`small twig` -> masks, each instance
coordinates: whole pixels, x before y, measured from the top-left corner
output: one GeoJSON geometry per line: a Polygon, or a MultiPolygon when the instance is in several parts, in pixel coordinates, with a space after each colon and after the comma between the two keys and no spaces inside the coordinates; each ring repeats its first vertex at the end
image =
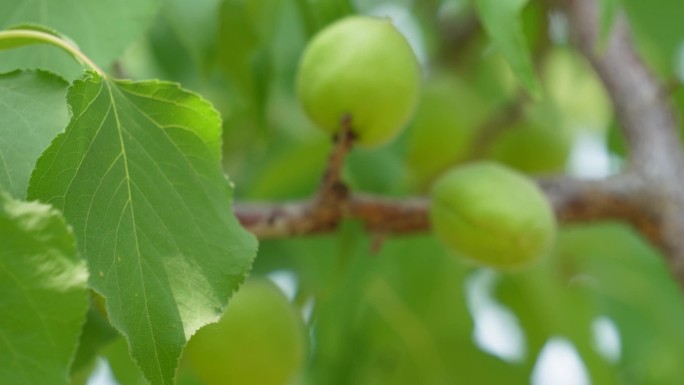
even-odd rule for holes
{"type": "Polygon", "coordinates": [[[334,136],[334,144],[329,157],[327,165],[320,182],[318,190],[312,198],[306,201],[288,202],[276,204],[236,204],[234,209],[237,216],[242,225],[261,239],[278,238],[324,232],[333,230],[344,216],[349,196],[349,191],[347,187],[341,180],[341,176],[345,158],[354,145],[355,135],[352,130],[350,116],[345,116],[340,123],[340,131],[334,136]]]}
{"type": "Polygon", "coordinates": [[[434,20],[438,27],[441,36],[440,59],[444,61],[452,61],[463,55],[466,51],[466,47],[481,30],[481,26],[477,17],[473,13],[461,18],[457,22],[441,23],[437,23],[439,20],[434,20]]]}
{"type": "MultiPolygon", "coordinates": [[[[511,128],[524,117],[525,108],[525,104],[529,102],[528,94],[521,89],[509,102],[483,123],[476,131],[476,135],[467,159],[477,159],[483,157],[490,148],[493,143],[507,130],[511,128]]],[[[538,72],[552,45],[550,39],[546,33],[542,35],[533,50],[533,64],[538,72]]],[[[548,28],[548,22],[544,17],[542,29],[548,28]]]]}
{"type": "Polygon", "coordinates": [[[516,97],[495,114],[489,117],[476,131],[476,135],[473,141],[469,154],[467,158],[472,160],[480,158],[485,155],[495,140],[507,129],[516,123],[523,115],[525,103],[528,99],[524,92],[519,92],[516,97]]]}

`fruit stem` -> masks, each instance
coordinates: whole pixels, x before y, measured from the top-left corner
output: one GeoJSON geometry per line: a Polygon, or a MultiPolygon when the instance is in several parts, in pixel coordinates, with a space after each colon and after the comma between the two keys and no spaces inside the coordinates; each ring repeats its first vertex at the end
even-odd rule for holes
{"type": "Polygon", "coordinates": [[[348,189],[341,181],[341,175],[346,155],[350,152],[357,136],[352,132],[351,115],[345,115],[340,122],[340,130],[334,137],[334,144],[328,160],[327,167],[324,173],[320,184],[318,196],[319,202],[322,204],[333,202],[346,198],[348,194],[348,189]]]}
{"type": "MultiPolygon", "coordinates": [[[[26,29],[15,29],[11,30],[0,31],[0,41],[7,40],[11,45],[13,40],[17,41],[26,40],[32,40],[36,42],[50,44],[59,47],[68,53],[83,65],[88,67],[102,76],[104,76],[104,71],[82,52],[80,50],[76,45],[60,37],[49,33],[36,30],[26,29]]],[[[15,46],[10,45],[9,47],[12,48],[21,46],[26,44],[18,44],[15,46]]]]}

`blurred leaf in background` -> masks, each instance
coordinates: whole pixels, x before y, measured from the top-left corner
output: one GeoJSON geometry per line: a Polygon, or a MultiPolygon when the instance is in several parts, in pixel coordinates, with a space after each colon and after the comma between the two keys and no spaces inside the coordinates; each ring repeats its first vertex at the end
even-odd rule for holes
{"type": "MultiPolygon", "coordinates": [[[[51,1],[31,0],[6,0],[3,4],[3,9],[13,11],[0,13],[0,28],[4,29],[16,25],[35,23],[58,31],[71,39],[93,60],[99,65],[106,68],[122,54],[123,50],[146,31],[161,5],[161,0],[110,0],[88,1],[66,0],[51,1]]],[[[82,73],[81,66],[54,46],[23,48],[9,52],[0,53],[0,72],[18,68],[39,68],[51,70],[72,81],[82,73]]]]}

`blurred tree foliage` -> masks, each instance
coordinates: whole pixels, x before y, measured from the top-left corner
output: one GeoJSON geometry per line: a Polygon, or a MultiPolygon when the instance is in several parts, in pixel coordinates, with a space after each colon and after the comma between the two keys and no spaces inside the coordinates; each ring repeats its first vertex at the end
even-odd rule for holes
{"type": "MultiPolygon", "coordinates": [[[[297,102],[293,87],[298,58],[308,39],[323,26],[352,12],[391,15],[414,44],[424,70],[424,91],[415,119],[396,142],[376,150],[355,150],[348,159],[344,177],[354,189],[397,196],[425,193],[433,179],[447,168],[476,156],[499,160],[532,175],[563,173],[578,135],[608,136],[614,116],[602,86],[582,57],[570,48],[562,17],[542,1],[529,1],[518,16],[543,91],[539,99],[530,98],[478,20],[477,8],[467,1],[221,0],[205,0],[190,14],[181,11],[187,1],[167,1],[151,32],[126,53],[119,65],[133,78],[159,77],[179,81],[209,97],[224,115],[225,169],[236,181],[238,200],[277,200],[306,197],[314,191],[331,144],[308,122],[297,102]],[[490,118],[520,99],[521,111],[496,127],[477,153],[473,150],[479,132],[490,118]],[[200,19],[207,29],[187,28],[200,19]]],[[[511,361],[483,350],[474,339],[475,320],[466,303],[468,278],[479,272],[445,252],[430,235],[385,240],[378,254],[370,252],[374,238],[352,223],[333,235],[299,239],[262,242],[253,275],[286,270],[297,278],[296,304],[314,306],[310,320],[312,351],[308,365],[302,371],[302,384],[455,384],[528,383],[542,348],[551,337],[563,337],[571,341],[585,365],[593,384],[677,384],[684,370],[675,357],[684,357],[684,312],[680,295],[658,255],[627,227],[617,224],[596,224],[562,229],[554,255],[532,271],[496,275],[493,298],[512,311],[523,333],[524,357],[511,361]],[[619,357],[603,357],[591,325],[602,316],[612,320],[620,335],[619,357]]],[[[673,15],[684,7],[674,0],[660,6],[626,0],[615,6],[627,8],[646,57],[667,78],[682,70],[673,65],[681,39],[673,15]]],[[[618,165],[623,151],[611,146],[613,162],[618,165]]]]}

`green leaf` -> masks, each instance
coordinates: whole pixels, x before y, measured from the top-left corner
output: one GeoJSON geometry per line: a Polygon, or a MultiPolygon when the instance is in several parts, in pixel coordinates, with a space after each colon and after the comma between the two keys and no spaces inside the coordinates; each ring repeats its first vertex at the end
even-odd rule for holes
{"type": "Polygon", "coordinates": [[[219,16],[217,55],[217,61],[221,69],[236,88],[240,97],[246,100],[249,112],[259,120],[264,118],[266,102],[271,81],[273,60],[271,47],[273,43],[275,28],[278,24],[279,9],[282,2],[271,0],[224,0],[219,11],[219,16]]]}
{"type": "Polygon", "coordinates": [[[50,142],[67,125],[67,108],[64,100],[67,84],[63,79],[49,73],[40,71],[17,71],[0,75],[0,165],[0,188],[7,190],[16,198],[25,198],[29,179],[37,159],[50,142]]]}
{"type": "Polygon", "coordinates": [[[200,69],[206,74],[212,61],[216,43],[216,37],[218,29],[218,19],[216,15],[220,6],[221,0],[196,0],[192,1],[182,0],[166,0],[162,8],[161,18],[168,26],[170,30],[200,69]],[[196,27],[202,25],[201,29],[196,27]]]}
{"type": "MultiPolygon", "coordinates": [[[[78,349],[74,357],[71,369],[72,376],[83,371],[88,371],[95,363],[95,359],[102,348],[116,338],[120,337],[119,333],[112,327],[100,307],[99,300],[102,298],[91,292],[91,305],[87,314],[86,320],[81,333],[78,349]]],[[[101,305],[104,306],[104,301],[101,305]]]]}
{"type": "Polygon", "coordinates": [[[653,71],[657,73],[662,78],[668,78],[681,71],[681,61],[680,56],[682,40],[684,40],[684,29],[678,28],[684,9],[684,2],[677,0],[660,0],[656,2],[651,2],[635,0],[620,0],[627,13],[634,37],[637,42],[640,52],[653,71]]]}
{"type": "MultiPolygon", "coordinates": [[[[119,56],[128,45],[141,36],[151,23],[161,3],[161,0],[107,0],[91,1],[69,0],[5,0],[2,7],[7,12],[0,12],[0,29],[23,23],[37,23],[59,31],[74,40],[90,58],[102,66],[106,66],[119,56]]],[[[79,67],[71,62],[70,58],[55,54],[54,47],[29,47],[19,50],[0,54],[0,71],[20,68],[47,68],[69,78],[80,75],[81,71],[79,67]]]]}
{"type": "Polygon", "coordinates": [[[519,18],[521,10],[528,0],[474,0],[478,13],[486,31],[498,49],[503,55],[516,75],[533,97],[539,97],[541,92],[539,81],[535,73],[530,54],[519,18]]]}
{"type": "Polygon", "coordinates": [[[112,374],[118,383],[129,385],[142,385],[146,384],[143,374],[131,359],[125,339],[119,338],[111,343],[102,350],[102,355],[106,358],[112,372],[112,374]]]}
{"type": "Polygon", "coordinates": [[[255,255],[256,240],[240,226],[231,211],[232,191],[220,168],[221,146],[220,118],[209,103],[174,84],[156,81],[135,82],[106,80],[93,73],[88,73],[85,78],[74,83],[68,94],[68,101],[74,116],[64,133],[57,138],[39,160],[30,183],[29,195],[60,207],[73,226],[82,252],[88,260],[91,271],[90,285],[105,297],[110,321],[127,338],[133,358],[153,384],[171,384],[184,344],[199,327],[219,319],[231,294],[243,280],[255,255]]]}
{"type": "Polygon", "coordinates": [[[70,363],[74,354],[88,305],[86,286],[88,276],[85,261],[78,256],[73,236],[60,213],[47,205],[13,200],[0,191],[0,291],[2,295],[0,305],[0,376],[2,383],[17,385],[50,384],[67,384],[70,363]]]}

